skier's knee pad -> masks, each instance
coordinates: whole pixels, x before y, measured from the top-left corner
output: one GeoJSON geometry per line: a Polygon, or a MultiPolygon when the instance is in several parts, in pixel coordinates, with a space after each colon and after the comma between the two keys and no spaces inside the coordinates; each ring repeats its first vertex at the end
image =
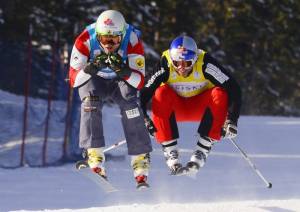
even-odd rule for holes
{"type": "Polygon", "coordinates": [[[84,113],[85,112],[97,112],[99,109],[99,104],[100,100],[99,96],[86,96],[88,97],[84,97],[82,103],[84,113]]]}

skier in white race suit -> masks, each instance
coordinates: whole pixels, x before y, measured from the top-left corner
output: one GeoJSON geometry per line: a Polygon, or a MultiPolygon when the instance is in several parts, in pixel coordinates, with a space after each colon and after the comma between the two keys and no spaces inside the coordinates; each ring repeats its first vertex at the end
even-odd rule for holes
{"type": "Polygon", "coordinates": [[[96,22],[88,26],[84,30],[76,39],[71,56],[69,75],[71,87],[78,87],[79,95],[82,102],[81,107],[80,133],[79,146],[87,151],[87,163],[91,169],[102,176],[106,177],[104,162],[105,158],[103,151],[105,144],[103,132],[102,115],[102,111],[103,105],[106,100],[113,100],[120,108],[121,118],[128,149],[128,154],[131,155],[131,164],[135,178],[138,183],[146,183],[150,165],[150,156],[149,154],[152,150],[151,141],[144,123],[144,116],[138,104],[137,92],[144,86],[145,65],[144,50],[139,35],[139,31],[131,25],[126,23],[124,17],[120,12],[113,10],[106,10],[100,14],[96,22]]]}

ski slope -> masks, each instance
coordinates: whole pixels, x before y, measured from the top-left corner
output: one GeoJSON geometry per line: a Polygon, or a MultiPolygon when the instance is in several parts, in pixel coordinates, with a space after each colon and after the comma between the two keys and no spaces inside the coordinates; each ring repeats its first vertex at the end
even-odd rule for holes
{"type": "MultiPolygon", "coordinates": [[[[120,191],[111,193],[104,193],[94,182],[74,169],[74,164],[67,164],[62,166],[43,168],[34,168],[26,167],[15,169],[0,169],[0,211],[58,211],[62,212],[73,211],[100,211],[107,212],[132,211],[153,211],[157,212],[168,211],[177,212],[194,211],[216,211],[220,212],[237,211],[273,211],[277,212],[300,211],[300,183],[299,179],[300,171],[300,144],[299,140],[300,118],[286,117],[267,117],[241,116],[239,123],[239,135],[236,140],[238,144],[247,154],[268,181],[272,182],[273,188],[269,189],[255,173],[241,155],[227,139],[215,144],[205,166],[201,169],[196,178],[184,176],[170,176],[165,164],[160,146],[153,141],[154,150],[151,155],[151,169],[149,177],[150,189],[141,191],[136,190],[130,166],[130,159],[127,155],[126,144],[110,151],[106,164],[109,181],[120,191]]],[[[105,136],[108,146],[124,138],[121,128],[119,112],[117,108],[110,108],[104,107],[105,136]]],[[[180,123],[179,128],[180,132],[179,147],[181,148],[180,155],[183,163],[187,162],[196,144],[196,138],[195,133],[198,126],[194,123],[180,123]]],[[[18,131],[22,125],[13,119],[9,120],[3,119],[4,113],[0,114],[0,126],[8,123],[18,131]]],[[[4,142],[9,144],[10,139],[7,134],[0,132],[0,154],[4,142]]],[[[21,144],[15,140],[10,149],[21,144]]],[[[14,101],[14,97],[9,95],[10,101],[14,101]]],[[[31,136],[28,140],[38,139],[31,136]]],[[[10,111],[16,114],[22,111],[10,111]]]]}

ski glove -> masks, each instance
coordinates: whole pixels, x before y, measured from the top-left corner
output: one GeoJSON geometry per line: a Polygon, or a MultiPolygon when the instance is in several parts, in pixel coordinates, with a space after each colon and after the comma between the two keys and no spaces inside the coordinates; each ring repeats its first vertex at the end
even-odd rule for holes
{"type": "Polygon", "coordinates": [[[121,56],[119,54],[115,53],[116,54],[110,54],[109,57],[110,64],[109,65],[110,68],[115,71],[118,76],[118,77],[122,78],[129,77],[132,71],[129,67],[128,64],[124,63],[121,56]]]}
{"type": "Polygon", "coordinates": [[[223,127],[223,138],[235,138],[237,135],[237,124],[234,122],[230,120],[226,120],[223,127]]]}
{"type": "Polygon", "coordinates": [[[108,61],[108,55],[104,54],[106,53],[102,53],[98,55],[97,55],[93,61],[94,62],[89,62],[86,67],[85,66],[84,72],[91,75],[91,76],[95,76],[99,70],[108,66],[109,66],[108,61]]]}
{"type": "Polygon", "coordinates": [[[151,136],[154,136],[154,133],[158,131],[157,130],[153,122],[149,116],[145,116],[144,119],[145,125],[148,131],[151,136]]]}
{"type": "Polygon", "coordinates": [[[95,76],[97,74],[98,70],[97,66],[93,63],[91,63],[89,62],[85,68],[83,70],[84,72],[91,75],[91,76],[95,76]]]}
{"type": "Polygon", "coordinates": [[[98,69],[101,69],[106,67],[109,66],[109,62],[108,57],[110,57],[106,54],[102,52],[102,53],[96,56],[93,62],[98,69]]]}

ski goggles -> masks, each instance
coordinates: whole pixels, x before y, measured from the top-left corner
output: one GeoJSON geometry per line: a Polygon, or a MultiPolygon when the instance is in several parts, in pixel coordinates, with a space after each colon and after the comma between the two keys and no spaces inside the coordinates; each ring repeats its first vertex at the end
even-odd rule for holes
{"type": "Polygon", "coordinates": [[[193,61],[191,60],[182,60],[178,61],[174,60],[172,62],[175,68],[179,68],[182,67],[188,69],[192,67],[193,63],[193,61]]]}
{"type": "Polygon", "coordinates": [[[101,44],[102,43],[104,45],[110,44],[111,45],[116,45],[121,43],[122,37],[123,36],[117,35],[99,35],[97,36],[101,44]]]}

